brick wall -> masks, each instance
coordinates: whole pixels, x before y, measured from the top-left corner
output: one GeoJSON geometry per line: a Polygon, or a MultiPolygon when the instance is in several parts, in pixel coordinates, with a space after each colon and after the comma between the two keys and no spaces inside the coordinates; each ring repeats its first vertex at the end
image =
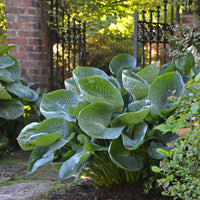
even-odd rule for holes
{"type": "Polygon", "coordinates": [[[49,36],[49,30],[47,26],[46,21],[48,19],[44,3],[42,3],[42,0],[6,0],[6,10],[7,30],[7,34],[8,44],[15,44],[17,45],[16,49],[11,52],[11,55],[17,58],[20,64],[22,71],[22,77],[27,80],[35,83],[35,87],[48,88],[49,70],[49,36]]]}

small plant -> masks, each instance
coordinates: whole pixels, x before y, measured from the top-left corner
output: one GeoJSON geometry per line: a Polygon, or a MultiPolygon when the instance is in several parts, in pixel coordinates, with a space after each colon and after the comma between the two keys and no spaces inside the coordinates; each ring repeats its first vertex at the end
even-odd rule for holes
{"type": "Polygon", "coordinates": [[[195,81],[191,81],[186,85],[185,90],[185,94],[181,97],[179,106],[175,111],[166,121],[167,122],[156,127],[165,134],[170,132],[178,134],[180,136],[178,140],[168,145],[173,148],[166,158],[160,162],[160,167],[153,167],[153,171],[158,173],[161,175],[161,179],[158,180],[158,185],[162,186],[164,195],[169,195],[174,196],[174,199],[180,198],[190,200],[199,200],[200,188],[200,144],[200,127],[199,123],[200,115],[200,78],[195,81]]]}
{"type": "MultiPolygon", "coordinates": [[[[20,77],[21,73],[19,64],[14,57],[10,56],[6,53],[16,47],[13,45],[9,45],[7,46],[1,46],[0,49],[0,135],[4,135],[2,142],[3,141],[7,141],[6,143],[4,142],[4,148],[9,147],[8,140],[11,148],[16,142],[16,138],[19,133],[24,126],[33,121],[39,121],[40,116],[39,107],[39,91],[37,92],[33,91],[30,87],[30,83],[24,80],[20,77]]],[[[2,153],[0,155],[4,152],[2,145],[0,147],[2,153]]]]}
{"type": "Polygon", "coordinates": [[[180,74],[174,71],[176,69],[187,74],[190,72],[193,66],[188,60],[194,59],[191,54],[180,59],[183,59],[175,64],[170,63],[160,68],[159,61],[142,69],[136,68],[136,61],[133,56],[126,54],[120,54],[112,59],[109,66],[111,72],[115,77],[109,76],[103,71],[99,69],[90,67],[77,67],[73,72],[73,77],[65,81],[66,90],[62,89],[43,95],[40,106],[40,110],[46,119],[40,123],[34,122],[27,125],[20,133],[18,137],[18,142],[22,149],[27,150],[33,150],[29,163],[28,172],[32,174],[38,167],[50,161],[59,171],[59,177],[63,179],[68,178],[77,173],[77,181],[82,174],[86,174],[92,178],[94,184],[99,187],[103,184],[107,186],[113,183],[134,182],[147,176],[151,166],[158,162],[163,156],[156,152],[158,148],[169,152],[170,148],[165,145],[177,138],[176,134],[168,133],[165,138],[160,132],[153,129],[154,125],[163,122],[166,117],[176,108],[176,103],[169,98],[170,96],[180,97],[183,91],[183,87],[184,83],[180,74]]]}

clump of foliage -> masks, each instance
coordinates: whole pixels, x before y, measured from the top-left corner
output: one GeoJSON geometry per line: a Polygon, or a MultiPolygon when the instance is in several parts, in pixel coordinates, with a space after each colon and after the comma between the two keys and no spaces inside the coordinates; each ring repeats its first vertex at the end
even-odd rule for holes
{"type": "Polygon", "coordinates": [[[169,133],[164,136],[158,131],[153,129],[154,125],[162,122],[176,108],[176,103],[169,98],[173,95],[178,98],[182,94],[184,84],[181,76],[178,71],[188,74],[194,65],[194,57],[189,53],[176,63],[170,63],[160,68],[159,61],[142,69],[136,68],[136,60],[133,56],[126,54],[121,54],[113,58],[109,65],[110,71],[115,76],[110,76],[100,69],[91,67],[77,67],[73,72],[73,77],[65,81],[66,90],[62,89],[43,95],[40,106],[40,110],[46,119],[40,123],[34,122],[27,125],[20,133],[18,137],[18,142],[22,149],[27,150],[33,150],[29,163],[28,172],[32,174],[38,167],[50,161],[59,171],[59,178],[66,179],[77,173],[77,181],[83,173],[92,178],[94,184],[98,187],[104,184],[108,186],[113,183],[133,182],[148,176],[150,166],[156,164],[159,160],[165,158],[160,154],[156,152],[158,148],[169,152],[170,148],[165,145],[176,139],[178,135],[169,133]]]}
{"type": "Polygon", "coordinates": [[[153,170],[161,175],[161,179],[158,180],[158,185],[163,187],[163,195],[169,195],[174,196],[174,199],[180,198],[190,200],[198,200],[200,192],[200,165],[199,167],[200,159],[200,121],[200,80],[198,75],[196,81],[191,80],[186,84],[185,88],[185,92],[182,96],[179,101],[179,105],[173,114],[167,119],[165,123],[157,127],[164,135],[170,132],[178,134],[180,136],[178,140],[168,145],[173,148],[169,154],[168,152],[166,158],[160,162],[160,168],[154,166],[153,170]]]}
{"type": "Polygon", "coordinates": [[[1,46],[0,49],[0,135],[2,136],[0,146],[0,156],[3,156],[5,152],[7,152],[9,147],[13,147],[16,143],[16,138],[19,133],[24,126],[33,121],[39,121],[40,116],[39,107],[39,92],[40,91],[36,92],[29,87],[31,83],[28,82],[21,78],[21,73],[19,64],[14,57],[10,56],[6,53],[16,47],[14,45],[10,45],[6,46],[1,46]],[[5,151],[6,147],[8,149],[5,151]]]}

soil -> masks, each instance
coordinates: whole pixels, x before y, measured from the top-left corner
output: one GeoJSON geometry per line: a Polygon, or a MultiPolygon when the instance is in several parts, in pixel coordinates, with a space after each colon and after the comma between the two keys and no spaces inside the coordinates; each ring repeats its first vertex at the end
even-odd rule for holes
{"type": "MultiPolygon", "coordinates": [[[[32,174],[26,174],[27,167],[27,163],[30,152],[18,151],[13,153],[13,157],[11,157],[12,162],[0,161],[0,197],[3,196],[2,190],[6,195],[10,190],[12,193],[11,187],[15,184],[14,187],[17,192],[19,186],[20,187],[20,191],[23,196],[19,194],[18,197],[6,198],[6,196],[3,200],[19,199],[50,200],[173,200],[173,197],[162,196],[159,190],[153,189],[146,195],[144,193],[144,187],[142,181],[132,184],[115,185],[115,184],[108,187],[105,186],[98,189],[92,184],[89,178],[82,179],[76,186],[74,183],[74,178],[67,179],[62,181],[58,179],[58,174],[51,165],[47,165],[41,168],[32,174]],[[35,187],[35,181],[38,181],[38,185],[41,191],[41,187],[40,183],[43,181],[47,181],[51,189],[49,190],[42,189],[43,192],[37,194],[30,197],[30,191],[27,197],[26,192],[27,188],[21,189],[23,182],[29,181],[29,187],[32,185],[35,187]],[[13,183],[13,181],[18,182],[18,183],[13,183]],[[7,185],[9,186],[4,186],[4,184],[7,185]]],[[[13,194],[8,194],[11,196],[13,194]]],[[[28,184],[24,185],[28,186],[28,184]]]]}

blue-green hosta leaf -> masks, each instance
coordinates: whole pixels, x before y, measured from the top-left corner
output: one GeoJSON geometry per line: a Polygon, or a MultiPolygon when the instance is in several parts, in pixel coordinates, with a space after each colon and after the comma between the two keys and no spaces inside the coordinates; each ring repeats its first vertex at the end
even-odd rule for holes
{"type": "Polygon", "coordinates": [[[79,88],[78,87],[73,77],[70,78],[65,80],[65,82],[64,82],[66,90],[72,91],[78,94],[80,94],[79,88]]]}
{"type": "Polygon", "coordinates": [[[33,122],[29,124],[23,128],[17,138],[17,140],[20,146],[23,150],[30,150],[34,149],[35,145],[31,144],[29,140],[30,136],[32,136],[34,133],[39,123],[37,122],[33,122]]]}
{"type": "Polygon", "coordinates": [[[6,52],[10,51],[16,47],[16,45],[12,44],[8,45],[0,46],[0,54],[6,53],[6,52]]]}
{"type": "Polygon", "coordinates": [[[2,99],[7,100],[12,98],[8,92],[7,93],[6,88],[5,90],[0,82],[0,99],[2,99]]]}
{"type": "Polygon", "coordinates": [[[49,133],[47,134],[48,133],[43,133],[35,134],[31,137],[29,138],[31,143],[32,144],[33,144],[37,146],[47,146],[53,143],[62,137],[61,133],[60,133],[56,131],[56,132],[49,133]]]}
{"type": "Polygon", "coordinates": [[[154,116],[158,115],[162,110],[167,110],[174,106],[174,100],[170,98],[174,96],[178,98],[181,94],[182,93],[184,84],[182,79],[180,75],[176,72],[169,72],[171,73],[166,73],[160,76],[155,80],[154,80],[149,89],[149,97],[148,99],[152,102],[153,106],[150,112],[151,115],[154,116]]]}
{"type": "Polygon", "coordinates": [[[129,70],[126,70],[122,72],[122,80],[124,88],[131,94],[134,100],[141,100],[147,96],[148,94],[148,92],[149,84],[143,79],[138,75],[133,72],[129,70]]]}
{"type": "Polygon", "coordinates": [[[162,159],[166,157],[167,156],[161,155],[163,154],[158,153],[158,149],[164,149],[162,150],[170,152],[171,148],[167,147],[160,143],[157,143],[153,141],[150,143],[150,146],[148,150],[148,153],[151,158],[158,159],[162,159]]]}
{"type": "Polygon", "coordinates": [[[150,111],[152,107],[152,105],[150,101],[148,100],[143,100],[139,101],[135,101],[129,104],[128,106],[128,110],[129,112],[118,115],[117,117],[112,120],[112,124],[115,124],[120,123],[121,125],[121,122],[126,123],[124,124],[132,126],[131,125],[140,123],[147,115],[150,111]]]}
{"type": "Polygon", "coordinates": [[[159,76],[160,66],[160,61],[158,61],[145,67],[137,73],[138,75],[150,84],[159,76]]]}
{"type": "Polygon", "coordinates": [[[22,115],[24,112],[24,108],[23,104],[19,101],[17,100],[11,99],[9,100],[1,100],[0,103],[0,116],[1,118],[10,119],[15,119],[22,115]]]}
{"type": "Polygon", "coordinates": [[[176,67],[175,63],[172,61],[170,62],[169,62],[161,66],[160,71],[160,75],[165,73],[172,72],[173,72],[176,67]]]}
{"type": "Polygon", "coordinates": [[[134,155],[133,152],[130,151],[125,148],[122,141],[122,140],[120,136],[118,139],[113,140],[109,147],[109,155],[113,163],[115,163],[117,166],[122,168],[126,170],[134,171],[138,171],[142,169],[143,167],[143,159],[142,157],[138,155],[134,155]]]}
{"type": "Polygon", "coordinates": [[[22,98],[27,101],[36,101],[38,98],[38,94],[33,90],[28,87],[18,83],[13,83],[13,84],[6,86],[6,88],[9,92],[14,94],[21,98],[22,98]]]}
{"type": "Polygon", "coordinates": [[[78,117],[79,112],[85,107],[90,104],[89,102],[85,101],[81,101],[81,103],[80,101],[76,107],[69,106],[68,109],[69,113],[77,119],[78,117]]]}
{"type": "Polygon", "coordinates": [[[80,161],[80,160],[82,156],[82,154],[80,153],[78,153],[74,155],[69,159],[63,163],[61,167],[59,172],[59,176],[61,179],[65,179],[69,178],[73,175],[79,172],[86,166],[87,162],[87,160],[85,160],[81,162],[80,161]]]}
{"type": "Polygon", "coordinates": [[[91,103],[93,102],[100,101],[105,101],[110,103],[114,105],[115,109],[116,112],[121,111],[123,108],[124,104],[123,99],[121,94],[113,84],[109,81],[101,77],[97,76],[90,76],[92,77],[88,77],[80,79],[79,80],[79,87],[81,94],[85,100],[91,103]]]}
{"type": "Polygon", "coordinates": [[[15,62],[8,56],[4,56],[0,55],[0,69],[9,67],[15,64],[15,62]]]}
{"type": "Polygon", "coordinates": [[[28,168],[28,172],[31,173],[33,173],[36,169],[44,164],[45,164],[53,160],[54,156],[54,151],[61,148],[62,147],[74,136],[73,135],[72,133],[72,137],[69,137],[69,140],[65,140],[61,139],[47,146],[36,146],[32,153],[30,157],[28,168]]]}
{"type": "MultiPolygon", "coordinates": [[[[37,127],[37,128],[34,133],[33,137],[36,138],[35,136],[42,137],[40,136],[52,133],[55,133],[56,136],[56,132],[60,133],[58,135],[59,137],[61,133],[62,139],[68,140],[68,138],[73,131],[73,123],[66,120],[62,118],[52,118],[50,119],[46,119],[40,123],[37,127]]],[[[46,142],[49,143],[48,141],[46,142]]],[[[46,144],[48,145],[50,144],[46,144]]]]}
{"type": "Polygon", "coordinates": [[[97,76],[99,76],[105,79],[108,79],[109,78],[107,74],[103,71],[97,68],[91,67],[84,67],[78,66],[73,72],[73,77],[76,83],[78,84],[78,80],[82,78],[88,77],[96,75],[97,76]]]}
{"type": "Polygon", "coordinates": [[[116,56],[111,60],[111,61],[109,65],[109,68],[112,74],[117,75],[117,74],[120,69],[120,68],[127,67],[132,67],[132,68],[136,67],[136,61],[135,57],[131,56],[133,55],[125,54],[120,54],[116,56]]]}
{"type": "Polygon", "coordinates": [[[108,78],[109,81],[118,89],[120,89],[121,88],[119,83],[116,78],[115,78],[111,76],[111,77],[108,78]]]}
{"type": "Polygon", "coordinates": [[[16,81],[18,81],[18,80],[21,75],[21,70],[18,62],[16,58],[11,56],[9,56],[15,63],[15,64],[7,68],[8,71],[12,74],[12,78],[16,81]]]}
{"type": "Polygon", "coordinates": [[[15,81],[12,76],[12,75],[9,71],[9,70],[5,68],[6,69],[2,68],[4,69],[0,69],[0,80],[8,83],[10,82],[11,83],[15,81]]]}
{"type": "Polygon", "coordinates": [[[133,130],[133,138],[131,138],[124,134],[122,134],[123,143],[125,148],[129,150],[133,150],[138,148],[142,143],[146,134],[148,127],[149,126],[145,123],[140,123],[136,125],[135,126],[133,130]]]}
{"type": "Polygon", "coordinates": [[[42,100],[40,106],[40,110],[43,115],[47,118],[57,117],[61,117],[67,120],[71,121],[75,121],[75,119],[69,115],[68,110],[69,105],[74,106],[75,106],[78,104],[79,100],[78,95],[75,93],[71,91],[68,91],[64,89],[59,89],[61,90],[54,91],[50,93],[46,94],[43,95],[42,100]]]}
{"type": "Polygon", "coordinates": [[[192,53],[190,52],[187,53],[187,54],[175,62],[176,65],[179,70],[184,71],[187,75],[195,65],[195,61],[192,53]]]}
{"type": "Polygon", "coordinates": [[[80,154],[82,154],[81,158],[79,162],[81,162],[85,160],[91,156],[93,153],[94,155],[94,152],[99,150],[103,148],[104,147],[98,146],[100,145],[93,144],[88,141],[86,142],[85,142],[82,153],[80,154]]]}
{"type": "Polygon", "coordinates": [[[121,134],[124,127],[108,128],[113,112],[113,107],[112,105],[105,102],[96,102],[87,106],[79,113],[78,118],[79,125],[82,130],[91,137],[93,138],[104,139],[113,139],[118,138],[120,134],[121,134]]]}

